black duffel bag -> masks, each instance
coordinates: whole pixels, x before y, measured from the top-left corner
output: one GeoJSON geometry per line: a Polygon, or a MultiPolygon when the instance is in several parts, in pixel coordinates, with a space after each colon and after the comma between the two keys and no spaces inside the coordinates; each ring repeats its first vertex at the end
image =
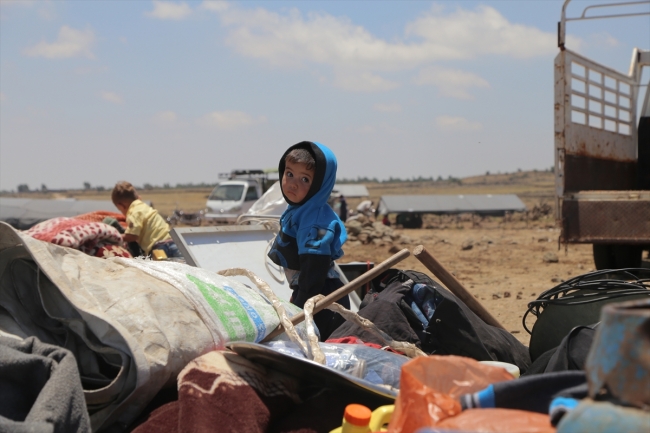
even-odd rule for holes
{"type": "MultiPolygon", "coordinates": [[[[428,354],[465,356],[478,360],[502,361],[517,365],[523,374],[531,363],[527,348],[507,331],[487,324],[474,313],[459,299],[425,274],[410,270],[403,271],[391,269],[373,280],[372,289],[365,297],[360,307],[359,314],[368,319],[397,341],[407,341],[415,344],[428,354]],[[426,326],[411,307],[412,289],[415,284],[424,284],[436,300],[435,312],[426,326]]],[[[354,336],[364,341],[383,344],[377,337],[350,322],[346,322],[331,334],[330,339],[354,336]]]]}

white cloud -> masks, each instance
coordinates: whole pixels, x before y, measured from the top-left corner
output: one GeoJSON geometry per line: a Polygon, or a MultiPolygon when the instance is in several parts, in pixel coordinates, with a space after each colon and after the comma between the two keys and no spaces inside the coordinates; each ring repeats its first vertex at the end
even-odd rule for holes
{"type": "Polygon", "coordinates": [[[222,23],[231,29],[227,41],[236,51],[245,56],[262,59],[276,66],[296,66],[306,62],[351,68],[395,69],[395,66],[426,60],[426,54],[416,46],[409,46],[403,43],[391,44],[375,37],[362,27],[354,24],[345,18],[338,18],[322,13],[309,13],[306,19],[296,10],[292,10],[286,15],[282,15],[262,9],[248,10],[230,8],[220,13],[222,23]]]}
{"type": "Polygon", "coordinates": [[[25,55],[36,57],[43,57],[52,59],[57,58],[68,58],[82,56],[89,58],[94,58],[91,48],[95,40],[95,36],[92,30],[88,29],[84,30],[77,30],[63,25],[60,30],[56,41],[51,43],[42,41],[34,46],[24,50],[25,55]]]}
{"type": "Polygon", "coordinates": [[[381,112],[385,112],[389,113],[400,112],[402,111],[402,106],[398,103],[377,103],[373,105],[373,109],[376,111],[381,112]]]}
{"type": "Polygon", "coordinates": [[[197,120],[199,124],[207,126],[215,126],[220,129],[236,129],[260,123],[264,123],[267,121],[266,117],[262,116],[255,118],[248,114],[240,111],[230,110],[224,111],[216,111],[209,113],[197,120]]]}
{"type": "MultiPolygon", "coordinates": [[[[499,55],[517,58],[554,55],[557,50],[555,33],[543,31],[534,27],[510,22],[497,10],[488,6],[477,6],[473,11],[459,7],[452,10],[436,5],[405,26],[403,36],[388,40],[380,38],[345,17],[336,17],[323,12],[302,13],[296,9],[278,13],[262,8],[246,9],[226,2],[204,1],[199,8],[216,13],[228,32],[226,42],[240,55],[261,60],[274,67],[289,68],[304,67],[319,68],[318,77],[328,76],[325,81],[345,90],[356,91],[385,91],[400,85],[381,76],[381,72],[410,70],[429,66],[436,62],[499,55]]],[[[469,87],[487,87],[487,82],[475,75],[465,73],[447,91],[448,96],[470,98],[469,87]]],[[[439,72],[437,80],[442,87],[450,83],[450,78],[439,72]]],[[[580,40],[573,39],[577,45],[580,40]]]]}
{"type": "Polygon", "coordinates": [[[106,91],[102,91],[100,95],[102,99],[103,99],[109,102],[117,104],[122,104],[123,102],[123,98],[119,95],[115,93],[106,91]]]}
{"type": "Polygon", "coordinates": [[[158,19],[165,20],[181,20],[189,16],[192,12],[192,10],[188,4],[184,2],[178,3],[167,1],[153,0],[153,10],[146,13],[147,16],[158,19]]]}
{"type": "Polygon", "coordinates": [[[511,23],[495,9],[489,6],[480,5],[474,10],[469,10],[458,8],[452,14],[445,14],[443,8],[439,6],[434,6],[431,11],[406,26],[406,35],[418,37],[424,39],[422,44],[438,51],[440,55],[445,55],[449,58],[471,58],[481,55],[499,54],[519,58],[526,58],[544,55],[554,54],[557,50],[556,46],[557,42],[555,33],[545,32],[533,27],[511,23]]]}
{"type": "Polygon", "coordinates": [[[169,111],[164,111],[157,113],[154,117],[155,120],[162,123],[174,123],[177,121],[178,117],[176,113],[172,111],[168,110],[169,111]]]}
{"type": "Polygon", "coordinates": [[[473,96],[469,93],[469,89],[474,87],[481,88],[489,88],[490,86],[486,80],[475,74],[461,70],[447,69],[434,66],[422,69],[414,80],[417,85],[433,85],[437,87],[440,93],[444,96],[452,97],[460,99],[473,99],[473,96]]]}
{"type": "Polygon", "coordinates": [[[368,92],[385,91],[393,89],[399,86],[399,83],[393,82],[385,79],[378,75],[367,72],[346,72],[338,71],[335,75],[334,85],[345,90],[356,92],[368,92]]]}
{"type": "Polygon", "coordinates": [[[215,12],[222,12],[228,9],[229,5],[227,1],[215,0],[204,0],[199,7],[201,9],[207,10],[215,12]]]}
{"type": "Polygon", "coordinates": [[[374,36],[362,26],[356,25],[346,18],[332,16],[325,13],[310,13],[305,16],[294,9],[285,14],[274,13],[261,8],[243,9],[232,6],[214,8],[224,25],[231,29],[227,40],[241,55],[266,60],[271,64],[292,66],[307,62],[337,66],[355,67],[377,70],[404,70],[437,60],[464,59],[485,55],[499,54],[514,57],[529,57],[553,54],[557,51],[555,33],[545,32],[533,27],[511,23],[495,9],[487,6],[480,6],[471,11],[460,8],[451,13],[446,13],[444,8],[436,7],[406,26],[404,40],[386,41],[374,36]]]}
{"type": "Polygon", "coordinates": [[[440,116],[435,119],[437,125],[440,129],[450,131],[458,131],[477,130],[482,129],[482,124],[478,122],[472,122],[462,117],[446,116],[440,116]]]}
{"type": "Polygon", "coordinates": [[[612,48],[620,46],[620,42],[614,37],[608,33],[602,32],[603,33],[598,33],[590,35],[589,41],[590,45],[597,47],[603,47],[603,46],[607,47],[612,48]]]}

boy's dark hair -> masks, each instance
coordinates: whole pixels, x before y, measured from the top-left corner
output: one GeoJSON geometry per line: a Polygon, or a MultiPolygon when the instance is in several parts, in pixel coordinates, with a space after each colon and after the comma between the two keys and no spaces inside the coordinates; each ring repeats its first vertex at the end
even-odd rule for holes
{"type": "Polygon", "coordinates": [[[315,168],[316,163],[313,157],[309,151],[305,149],[299,149],[294,149],[288,153],[285,159],[286,162],[299,163],[305,164],[307,169],[310,170],[315,168]]]}
{"type": "Polygon", "coordinates": [[[113,203],[118,203],[131,202],[139,198],[138,197],[136,190],[132,184],[128,182],[124,181],[119,181],[115,186],[112,191],[111,196],[113,203]]]}

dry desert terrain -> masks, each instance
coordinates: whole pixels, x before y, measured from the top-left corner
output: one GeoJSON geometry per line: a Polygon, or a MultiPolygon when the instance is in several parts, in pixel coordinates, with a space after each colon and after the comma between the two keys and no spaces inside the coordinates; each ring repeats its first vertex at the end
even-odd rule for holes
{"type": "MultiPolygon", "coordinates": [[[[554,176],[552,172],[530,171],[505,174],[495,174],[459,179],[429,181],[365,183],[375,204],[382,195],[393,194],[517,194],[530,210],[526,213],[507,216],[478,218],[470,215],[450,216],[425,215],[423,229],[405,229],[393,226],[394,233],[401,235],[405,241],[372,243],[350,242],[344,246],[345,255],[341,262],[368,261],[378,263],[391,256],[396,249],[407,248],[411,250],[421,244],[449,270],[501,323],[521,341],[527,345],[529,337],[521,322],[528,303],[541,293],[570,278],[591,271],[594,267],[590,245],[558,245],[559,230],[556,226],[553,211],[554,176]]],[[[165,189],[140,190],[142,198],[151,201],[164,216],[170,213],[177,207],[191,212],[202,209],[210,192],[210,188],[165,189]]],[[[65,195],[85,199],[110,200],[110,190],[100,191],[70,191],[65,195]]],[[[403,269],[413,269],[429,273],[417,259],[409,257],[397,266],[403,269]]],[[[361,199],[348,198],[349,208],[353,210],[361,199]]],[[[31,193],[32,198],[54,196],[50,194],[31,193]]]]}

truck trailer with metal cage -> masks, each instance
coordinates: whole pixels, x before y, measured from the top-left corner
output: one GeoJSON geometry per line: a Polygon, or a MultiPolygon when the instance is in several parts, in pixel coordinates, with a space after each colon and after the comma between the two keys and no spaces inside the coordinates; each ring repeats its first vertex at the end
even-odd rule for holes
{"type": "Polygon", "coordinates": [[[569,21],[612,18],[640,15],[650,15],[650,1],[641,1],[588,5],[579,17],[567,17],[567,7],[571,0],[565,0],[558,28],[558,44],[560,51],[555,60],[555,160],[556,218],[561,229],[560,240],[563,244],[578,243],[592,243],[596,269],[641,267],[643,250],[650,248],[650,97],[647,83],[642,83],[643,68],[650,66],[650,51],[634,48],[629,73],[622,73],[598,63],[570,50],[566,45],[566,26],[569,21]],[[638,9],[632,12],[605,14],[599,12],[613,7],[638,9]],[[637,108],[644,92],[645,96],[638,114],[637,108]]]}

